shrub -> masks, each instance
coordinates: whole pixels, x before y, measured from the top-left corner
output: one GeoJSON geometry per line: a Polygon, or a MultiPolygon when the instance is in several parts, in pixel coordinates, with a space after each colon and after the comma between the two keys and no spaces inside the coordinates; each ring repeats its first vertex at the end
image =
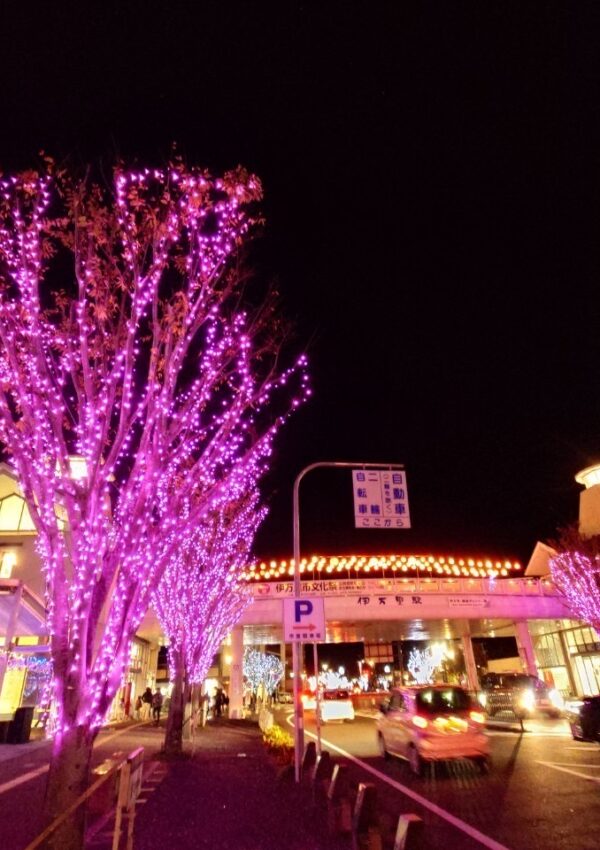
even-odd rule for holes
{"type": "Polygon", "coordinates": [[[279,725],[274,724],[269,728],[263,731],[263,740],[270,753],[274,755],[277,760],[287,764],[293,759],[294,747],[294,741],[292,736],[279,725]]]}

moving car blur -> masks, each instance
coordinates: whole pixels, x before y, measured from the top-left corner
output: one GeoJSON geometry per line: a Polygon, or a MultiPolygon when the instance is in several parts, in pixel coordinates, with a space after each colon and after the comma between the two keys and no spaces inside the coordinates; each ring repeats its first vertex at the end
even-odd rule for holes
{"type": "Polygon", "coordinates": [[[564,699],[558,690],[550,687],[539,678],[521,673],[488,673],[482,679],[481,690],[478,696],[479,701],[486,711],[489,717],[493,717],[504,712],[513,714],[520,719],[531,716],[538,712],[551,717],[561,717],[564,706],[564,699]]]}
{"type": "Polygon", "coordinates": [[[569,700],[565,705],[565,716],[570,726],[572,737],[576,740],[595,741],[600,742],[600,696],[585,696],[579,699],[569,700]]]}
{"type": "Polygon", "coordinates": [[[414,774],[420,775],[425,762],[461,759],[471,759],[477,762],[483,772],[488,771],[490,747],[488,737],[485,732],[485,715],[462,687],[450,685],[429,685],[394,689],[390,696],[380,706],[380,713],[377,719],[377,732],[380,751],[385,759],[392,755],[407,759],[414,774]]]}

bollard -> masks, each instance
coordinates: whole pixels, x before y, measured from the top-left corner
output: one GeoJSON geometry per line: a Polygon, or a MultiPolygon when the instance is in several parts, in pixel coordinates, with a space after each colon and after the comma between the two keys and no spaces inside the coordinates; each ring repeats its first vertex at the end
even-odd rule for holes
{"type": "Polygon", "coordinates": [[[328,786],[333,770],[333,765],[329,751],[324,751],[317,757],[312,774],[313,801],[317,803],[325,801],[328,786]]]}
{"type": "Polygon", "coordinates": [[[352,850],[382,850],[381,834],[378,826],[376,788],[373,783],[359,783],[358,792],[352,822],[352,850]]]}
{"type": "Polygon", "coordinates": [[[311,741],[306,746],[302,761],[301,770],[301,777],[309,777],[311,771],[316,761],[316,747],[315,743],[311,741]]]}
{"type": "Polygon", "coordinates": [[[403,814],[399,817],[393,850],[421,850],[423,843],[424,826],[421,818],[415,814],[403,814]]]}
{"type": "Polygon", "coordinates": [[[352,810],[348,769],[346,765],[335,764],[327,793],[327,816],[328,830],[330,834],[349,834],[352,830],[352,810]]]}

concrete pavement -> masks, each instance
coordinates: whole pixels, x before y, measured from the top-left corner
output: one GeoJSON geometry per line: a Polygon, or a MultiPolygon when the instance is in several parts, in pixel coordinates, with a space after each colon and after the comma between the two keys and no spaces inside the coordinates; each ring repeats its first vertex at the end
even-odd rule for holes
{"type": "Polygon", "coordinates": [[[253,721],[216,719],[198,732],[184,759],[170,763],[167,775],[136,815],[135,850],[154,850],[158,847],[171,847],[183,850],[206,848],[213,850],[339,850],[349,850],[349,840],[339,841],[327,837],[323,822],[316,818],[309,789],[295,787],[292,778],[282,778],[282,767],[275,764],[262,742],[260,731],[253,721]]]}

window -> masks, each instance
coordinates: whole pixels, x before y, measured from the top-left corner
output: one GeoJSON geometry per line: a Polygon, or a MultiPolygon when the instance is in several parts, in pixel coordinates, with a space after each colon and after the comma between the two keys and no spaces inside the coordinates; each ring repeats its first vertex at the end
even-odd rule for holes
{"type": "Polygon", "coordinates": [[[426,688],[417,693],[416,702],[418,711],[432,714],[435,713],[444,713],[456,711],[465,711],[471,709],[471,700],[468,694],[460,688],[452,688],[442,689],[426,688]]]}

